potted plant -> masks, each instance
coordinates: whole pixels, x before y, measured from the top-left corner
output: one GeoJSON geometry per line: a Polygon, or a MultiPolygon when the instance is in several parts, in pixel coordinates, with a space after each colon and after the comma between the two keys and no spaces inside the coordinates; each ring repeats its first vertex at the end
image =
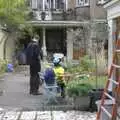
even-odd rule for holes
{"type": "Polygon", "coordinates": [[[74,105],[74,106],[76,109],[85,110],[89,108],[89,104],[90,102],[88,94],[89,92],[92,88],[92,86],[88,83],[79,83],[75,82],[73,83],[69,83],[67,86],[67,90],[66,88],[68,97],[72,98],[73,101],[72,101],[74,105]]]}

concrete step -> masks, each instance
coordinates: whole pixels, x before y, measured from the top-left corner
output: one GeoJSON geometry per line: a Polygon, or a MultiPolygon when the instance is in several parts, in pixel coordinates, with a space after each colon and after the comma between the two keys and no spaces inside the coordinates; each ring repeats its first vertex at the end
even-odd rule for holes
{"type": "Polygon", "coordinates": [[[26,111],[21,112],[10,111],[6,112],[1,112],[0,115],[0,120],[95,120],[96,118],[96,113],[85,112],[77,111],[65,111],[67,112],[61,111],[28,111],[24,112],[26,111]]]}

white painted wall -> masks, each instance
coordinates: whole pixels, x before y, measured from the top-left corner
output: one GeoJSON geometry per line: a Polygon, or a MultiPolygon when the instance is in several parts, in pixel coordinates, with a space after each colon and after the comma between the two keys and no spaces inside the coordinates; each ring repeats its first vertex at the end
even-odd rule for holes
{"type": "Polygon", "coordinates": [[[120,17],[120,1],[116,2],[116,3],[112,5],[107,8],[107,18],[109,19],[113,19],[118,17],[119,15],[120,17]]]}
{"type": "MultiPolygon", "coordinates": [[[[108,21],[109,29],[108,43],[108,69],[109,71],[113,60],[113,51],[115,42],[116,38],[115,40],[116,25],[116,21],[112,19],[108,21]]],[[[113,84],[114,83],[110,82],[108,90],[111,91],[112,91],[113,85],[113,84]]],[[[113,75],[113,77],[114,77],[114,76],[113,75]]]]}
{"type": "Polygon", "coordinates": [[[6,59],[8,60],[12,60],[12,57],[14,53],[15,47],[15,43],[14,36],[10,36],[6,43],[6,59]]]}
{"type": "MultiPolygon", "coordinates": [[[[116,26],[116,22],[115,18],[119,17],[120,15],[120,0],[116,0],[112,1],[106,5],[105,6],[105,7],[107,11],[107,16],[109,28],[108,44],[108,68],[110,69],[111,64],[112,62],[113,56],[113,52],[115,40],[116,26]]],[[[109,90],[112,90],[112,82],[109,86],[109,90]]]]}
{"type": "Polygon", "coordinates": [[[113,50],[114,45],[115,41],[116,25],[116,20],[110,19],[112,20],[108,20],[109,31],[108,42],[108,67],[110,68],[112,62],[113,50]]]}
{"type": "Polygon", "coordinates": [[[73,33],[72,29],[68,29],[67,32],[67,60],[70,61],[73,59],[73,33]]]}
{"type": "Polygon", "coordinates": [[[113,1],[112,1],[104,6],[106,8],[107,12],[107,17],[109,28],[109,34],[108,38],[109,42],[108,40],[108,47],[109,45],[108,50],[108,62],[109,68],[112,61],[112,57],[113,47],[114,38],[114,34],[116,31],[116,23],[115,18],[119,17],[120,15],[120,0],[115,0],[113,1]]]}
{"type": "Polygon", "coordinates": [[[5,38],[5,33],[3,33],[0,29],[0,59],[3,59],[4,55],[4,43],[6,36],[5,38]]]}
{"type": "MultiPolygon", "coordinates": [[[[14,44],[15,42],[13,38],[14,36],[11,37],[11,36],[9,36],[7,42],[6,42],[6,58],[7,60],[11,60],[12,59],[12,56],[15,49],[15,44],[14,44]]],[[[4,59],[4,44],[6,39],[7,39],[7,34],[6,33],[0,30],[0,59],[4,59]],[[4,38],[4,39],[3,38],[4,38]],[[2,39],[3,39],[3,40],[2,39]]]]}

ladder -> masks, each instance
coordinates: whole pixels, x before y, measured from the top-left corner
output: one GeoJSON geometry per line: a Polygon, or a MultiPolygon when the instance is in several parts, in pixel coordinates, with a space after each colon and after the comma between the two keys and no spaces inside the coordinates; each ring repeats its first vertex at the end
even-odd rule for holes
{"type": "Polygon", "coordinates": [[[115,63],[117,58],[118,52],[120,55],[120,39],[116,41],[115,49],[113,54],[113,58],[109,73],[108,74],[108,79],[105,87],[104,90],[101,100],[100,106],[98,112],[97,111],[97,116],[96,120],[105,120],[101,118],[101,114],[103,113],[107,115],[109,119],[110,120],[116,120],[117,116],[117,98],[120,88],[120,78],[117,78],[116,80],[112,78],[113,73],[116,69],[120,69],[120,66],[115,63]],[[106,98],[109,98],[112,102],[112,109],[111,111],[113,112],[109,112],[105,107],[105,102],[106,98]],[[115,95],[114,96],[109,93],[108,90],[110,83],[115,86],[115,92],[114,90],[115,95]]]}

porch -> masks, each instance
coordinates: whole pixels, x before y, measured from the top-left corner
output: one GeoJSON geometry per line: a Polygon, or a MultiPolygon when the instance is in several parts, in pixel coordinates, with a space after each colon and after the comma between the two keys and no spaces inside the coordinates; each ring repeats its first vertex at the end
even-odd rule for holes
{"type": "MultiPolygon", "coordinates": [[[[44,57],[49,59],[50,60],[53,53],[63,53],[66,57],[68,61],[70,61],[74,59],[80,59],[78,58],[82,55],[80,54],[84,54],[84,48],[79,48],[77,49],[79,50],[74,49],[74,39],[76,38],[72,37],[75,35],[73,35],[76,29],[83,29],[84,26],[89,25],[89,22],[87,21],[82,22],[78,21],[32,21],[28,23],[32,24],[35,27],[39,29],[37,34],[39,34],[41,39],[42,39],[41,46],[43,50],[43,53],[44,57]],[[81,51],[83,52],[80,52],[81,51]]],[[[83,43],[85,43],[84,40],[86,39],[83,39],[83,43]]],[[[85,45],[81,46],[83,47],[85,45]]]]}

